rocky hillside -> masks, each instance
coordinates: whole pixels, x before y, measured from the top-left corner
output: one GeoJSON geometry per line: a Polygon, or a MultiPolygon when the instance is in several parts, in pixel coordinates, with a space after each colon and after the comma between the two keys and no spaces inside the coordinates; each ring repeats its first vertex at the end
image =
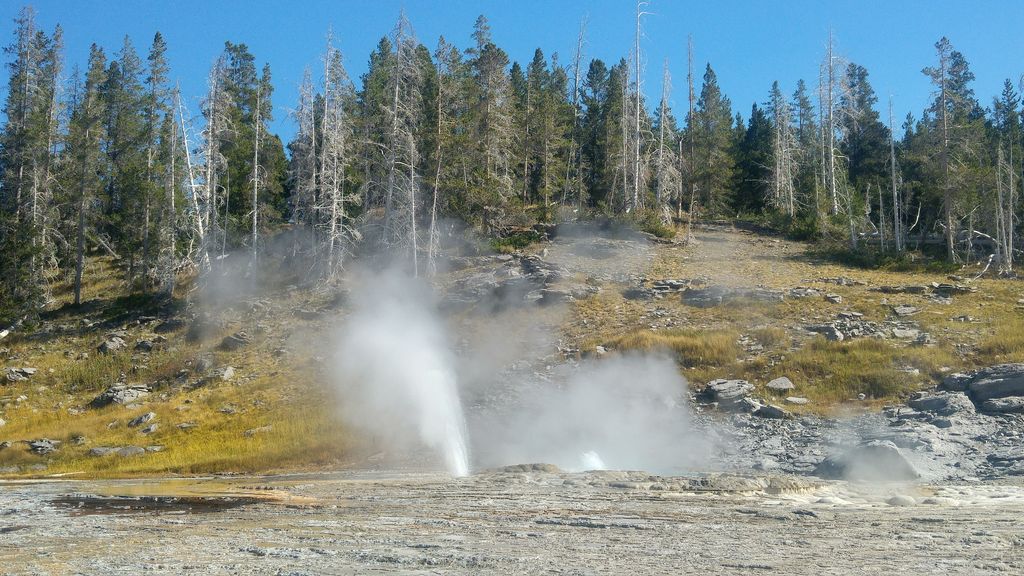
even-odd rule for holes
{"type": "MultiPolygon", "coordinates": [[[[728,438],[719,463],[822,474],[831,443],[837,415],[844,415],[843,435],[905,447],[927,445],[951,459],[970,453],[983,455],[971,473],[1020,464],[1003,450],[1019,440],[1023,392],[1018,368],[998,368],[962,379],[951,375],[1024,359],[1024,287],[1015,281],[921,272],[866,271],[815,258],[805,245],[755,233],[713,227],[700,230],[693,242],[665,241],[630,232],[561,229],[551,239],[514,254],[453,254],[435,283],[458,355],[486,345],[499,351],[485,373],[472,375],[490,386],[463,392],[467,408],[514,401],[524,374],[539,387],[552,380],[558,367],[641,349],[673,357],[688,380],[708,435],[728,438]],[[984,437],[994,444],[977,447],[962,439],[984,437]],[[908,436],[869,432],[895,428],[910,430],[908,436]],[[914,395],[942,383],[944,390],[921,397],[914,395]]],[[[92,297],[83,307],[57,306],[35,325],[19,327],[0,341],[0,472],[9,475],[85,474],[90,475],[238,472],[372,464],[379,455],[371,440],[355,437],[335,415],[339,401],[326,370],[333,355],[331,335],[347,313],[345,289],[325,290],[303,285],[298,276],[266,273],[261,280],[243,276],[183,285],[174,301],[160,301],[120,294],[116,284],[97,282],[86,289],[92,297]]]]}

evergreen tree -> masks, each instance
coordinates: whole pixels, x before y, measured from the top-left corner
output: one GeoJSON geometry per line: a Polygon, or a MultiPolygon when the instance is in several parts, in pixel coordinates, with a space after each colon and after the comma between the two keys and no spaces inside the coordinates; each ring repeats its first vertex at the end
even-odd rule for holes
{"type": "Polygon", "coordinates": [[[48,298],[46,271],[55,263],[56,251],[52,236],[57,225],[53,213],[55,152],[58,135],[58,114],[57,87],[61,69],[62,32],[58,26],[50,37],[36,27],[34,10],[25,7],[15,20],[15,39],[4,51],[13,59],[8,64],[9,76],[4,110],[5,122],[0,139],[0,269],[0,316],[39,312],[48,298]]]}
{"type": "Polygon", "coordinates": [[[100,172],[101,144],[104,129],[103,122],[108,100],[102,97],[103,86],[107,81],[106,59],[103,50],[94,44],[90,51],[88,69],[83,84],[74,90],[71,102],[72,115],[69,122],[66,154],[68,159],[66,179],[68,187],[74,191],[73,199],[76,222],[74,235],[75,243],[74,304],[80,304],[82,300],[82,282],[85,260],[85,242],[88,228],[92,226],[91,220],[95,211],[91,209],[98,195],[101,184],[99,176],[100,172]]]}
{"type": "MultiPolygon", "coordinates": [[[[764,110],[756,104],[752,105],[751,114],[741,138],[737,138],[735,149],[734,194],[732,198],[732,207],[738,212],[754,213],[764,211],[771,188],[770,184],[772,160],[772,125],[764,110]]],[[[737,118],[737,126],[742,128],[742,120],[737,118]]]]}
{"type": "MultiPolygon", "coordinates": [[[[695,165],[694,169],[700,208],[710,213],[721,213],[730,201],[731,184],[734,180],[734,160],[729,151],[733,141],[733,120],[730,101],[720,90],[715,72],[708,63],[705,71],[703,83],[694,116],[695,165]]],[[[738,128],[744,129],[741,123],[738,128]]]]}

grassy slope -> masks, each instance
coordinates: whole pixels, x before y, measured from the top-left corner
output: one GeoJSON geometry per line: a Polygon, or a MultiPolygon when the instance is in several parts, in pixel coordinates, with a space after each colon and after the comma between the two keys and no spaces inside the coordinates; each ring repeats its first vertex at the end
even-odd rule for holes
{"type": "Polygon", "coordinates": [[[585,354],[599,344],[617,350],[668,349],[680,362],[682,371],[696,388],[713,378],[740,377],[762,386],[777,376],[788,376],[799,386],[793,394],[806,397],[813,402],[803,410],[828,413],[863,393],[877,405],[908,394],[912,390],[932,384],[946,372],[1003,362],[1024,361],[1024,308],[1016,303],[1024,296],[1024,285],[1013,280],[984,279],[973,282],[978,292],[953,296],[952,305],[941,304],[917,294],[886,295],[868,289],[883,285],[907,285],[949,281],[944,274],[857,269],[813,258],[804,244],[741,233],[710,232],[698,234],[698,243],[688,248],[660,248],[648,274],[649,279],[705,277],[709,283],[786,290],[802,285],[843,296],[842,304],[831,304],[820,297],[788,298],[778,304],[752,303],[703,309],[684,305],[678,295],[648,303],[627,301],[611,289],[578,305],[576,322],[570,327],[585,354]],[[881,322],[891,317],[891,304],[910,304],[922,310],[910,319],[937,341],[935,346],[921,346],[893,339],[881,340],[866,338],[836,342],[802,333],[801,326],[831,321],[840,310],[863,313],[865,320],[881,322]],[[867,285],[843,286],[819,281],[840,276],[862,281],[867,285]],[[764,346],[762,353],[745,354],[739,338],[764,346]],[[661,310],[661,316],[647,315],[650,306],[661,310]],[[953,320],[964,315],[973,317],[972,323],[953,320]]]}
{"type": "MultiPolygon", "coordinates": [[[[260,318],[258,324],[269,325],[269,334],[262,334],[255,320],[238,313],[222,331],[201,343],[187,341],[184,329],[164,335],[169,340],[151,354],[132,351],[137,340],[154,336],[152,330],[160,321],[135,322],[131,317],[156,313],[145,299],[101,296],[120,292],[114,271],[96,262],[86,289],[86,303],[80,310],[64,306],[47,315],[45,324],[59,329],[50,335],[14,335],[1,343],[9,349],[4,366],[34,366],[39,372],[28,381],[0,385],[0,417],[8,421],[0,430],[0,439],[15,442],[11,448],[0,450],[0,469],[17,465],[34,473],[115,476],[122,475],[261,471],[337,463],[350,445],[346,430],[332,416],[330,390],[318,383],[314,348],[288,345],[287,336],[306,322],[296,318],[260,318]],[[110,384],[118,381],[149,384],[155,391],[136,408],[114,404],[97,410],[87,404],[110,384]],[[191,390],[199,375],[176,378],[180,370],[190,370],[200,357],[213,357],[214,366],[233,366],[236,376],[228,382],[214,382],[191,390]],[[88,450],[100,446],[163,446],[161,451],[134,457],[88,456],[88,450]],[[241,328],[256,336],[252,345],[234,353],[215,349],[221,337],[241,328]],[[128,348],[105,356],[95,349],[111,329],[126,330],[128,348]],[[48,457],[32,455],[21,441],[45,438],[64,442],[60,449],[48,457]],[[133,418],[150,411],[157,413],[158,430],[148,435],[126,424],[133,418]],[[292,352],[276,356],[273,351],[284,344],[292,352]],[[178,429],[181,423],[195,424],[191,429],[178,429]]],[[[67,291],[57,290],[58,307],[67,302],[67,291]]],[[[284,301],[279,309],[287,311],[303,302],[284,301]]]]}
{"type": "MultiPolygon", "coordinates": [[[[109,262],[96,258],[87,274],[86,305],[78,310],[64,306],[48,315],[46,325],[59,329],[47,335],[15,334],[0,343],[9,350],[3,366],[32,366],[40,371],[27,382],[0,385],[1,440],[15,441],[14,447],[0,451],[0,469],[16,465],[31,474],[73,473],[101,476],[180,473],[249,472],[339,465],[354,458],[357,442],[333,416],[336,399],[319,376],[318,342],[331,320],[306,320],[292,310],[318,307],[326,303],[301,291],[282,291],[267,297],[274,305],[271,312],[253,313],[244,302],[231,310],[221,331],[205,343],[189,343],[182,330],[170,334],[164,347],[147,355],[130,350],[138,339],[150,337],[157,322],[136,323],[135,318],[157,312],[147,300],[125,297],[109,262]],[[139,407],[88,408],[89,400],[117,380],[151,384],[156,391],[139,407]],[[193,389],[182,386],[176,375],[204,356],[213,356],[215,366],[234,366],[236,378],[193,389]],[[164,446],[162,451],[131,458],[87,456],[93,446],[164,446]],[[125,328],[129,349],[105,357],[94,350],[108,330],[125,328]],[[235,353],[215,350],[220,338],[241,328],[256,336],[253,344],[235,353]],[[21,442],[45,437],[65,442],[61,449],[47,457],[33,456],[21,442]],[[126,423],[148,411],[156,412],[159,429],[148,437],[126,423]],[[196,424],[191,430],[178,429],[180,423],[196,424]],[[284,346],[290,354],[273,353],[284,346]]],[[[933,382],[945,371],[1024,359],[1024,314],[1016,302],[1024,296],[1024,286],[1015,281],[979,280],[977,293],[955,296],[952,305],[939,304],[917,295],[885,296],[861,286],[838,286],[817,281],[823,277],[848,276],[870,284],[920,284],[946,280],[942,274],[867,271],[809,259],[805,245],[734,233],[708,233],[692,247],[657,246],[648,278],[708,278],[709,282],[786,289],[805,284],[844,296],[844,303],[836,305],[819,298],[791,299],[778,303],[699,309],[685,306],[677,296],[649,303],[624,300],[615,286],[605,286],[599,295],[577,302],[561,329],[565,342],[586,351],[600,344],[615,349],[668,349],[695,388],[712,378],[743,377],[761,387],[773,377],[788,375],[798,386],[795,393],[813,400],[806,410],[829,412],[863,392],[881,403],[933,382]],[[825,322],[844,309],[863,313],[868,320],[881,321],[890,313],[886,302],[911,304],[923,310],[913,318],[938,341],[934,347],[868,339],[834,343],[793,329],[809,323],[825,322]],[[756,342],[765,348],[760,354],[747,355],[742,345],[756,342]],[[951,320],[965,314],[975,318],[973,324],[951,320]],[[650,307],[661,309],[660,315],[647,315],[650,307]]],[[[66,286],[57,289],[58,307],[71,298],[66,286]]]]}

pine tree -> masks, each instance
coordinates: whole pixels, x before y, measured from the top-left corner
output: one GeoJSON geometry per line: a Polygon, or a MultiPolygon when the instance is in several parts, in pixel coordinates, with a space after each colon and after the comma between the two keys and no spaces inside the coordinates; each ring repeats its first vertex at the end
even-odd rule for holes
{"type": "Polygon", "coordinates": [[[512,180],[511,152],[511,104],[509,80],[506,71],[509,61],[507,54],[493,43],[486,17],[480,16],[475,23],[473,37],[476,45],[468,51],[469,63],[474,81],[471,88],[470,109],[475,145],[480,154],[474,163],[481,172],[473,179],[478,193],[493,200],[506,199],[512,195],[514,187],[512,180]],[[494,198],[489,191],[497,191],[499,198],[494,198]]]}
{"type": "Polygon", "coordinates": [[[85,260],[85,241],[92,214],[91,206],[97,198],[101,184],[99,177],[101,152],[101,143],[104,130],[103,122],[107,100],[102,97],[101,92],[107,79],[106,60],[103,50],[94,44],[90,51],[88,69],[83,84],[75,89],[71,103],[72,114],[69,122],[66,155],[68,159],[67,170],[67,182],[74,191],[75,212],[77,223],[75,229],[75,245],[74,304],[79,305],[82,300],[82,282],[85,260]]]}
{"type": "Polygon", "coordinates": [[[694,117],[695,163],[695,175],[700,206],[711,213],[721,213],[729,202],[730,189],[733,179],[734,161],[730,154],[730,149],[733,138],[733,120],[730,101],[720,90],[715,72],[708,63],[705,71],[703,84],[694,117]]]}
{"type": "Polygon", "coordinates": [[[56,261],[56,247],[53,241],[54,230],[60,223],[55,221],[53,210],[55,183],[55,151],[58,138],[58,84],[62,63],[62,32],[58,26],[50,37],[36,27],[34,11],[30,7],[22,10],[15,20],[15,40],[4,51],[13,58],[8,67],[10,73],[4,109],[5,123],[0,139],[0,268],[0,315],[38,312],[48,299],[47,272],[56,261]]]}

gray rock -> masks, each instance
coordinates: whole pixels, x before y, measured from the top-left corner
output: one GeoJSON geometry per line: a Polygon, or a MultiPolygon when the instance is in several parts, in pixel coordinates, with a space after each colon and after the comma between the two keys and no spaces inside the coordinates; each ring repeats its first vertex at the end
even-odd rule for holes
{"type": "Polygon", "coordinates": [[[35,374],[37,370],[35,368],[21,367],[22,368],[13,367],[11,368],[6,368],[4,376],[7,382],[11,383],[23,381],[35,374]]]}
{"type": "Polygon", "coordinates": [[[145,449],[141,447],[135,446],[128,446],[117,449],[116,454],[121,457],[130,457],[139,456],[145,454],[145,449]]]}
{"type": "Polygon", "coordinates": [[[131,427],[137,427],[148,423],[157,417],[154,412],[147,412],[129,421],[128,426],[131,427]]]}
{"type": "Polygon", "coordinates": [[[746,380],[732,379],[717,379],[708,383],[702,392],[702,397],[710,402],[717,402],[723,406],[727,406],[735,404],[753,392],[754,386],[746,380]]]}
{"type": "Polygon", "coordinates": [[[31,452],[38,455],[46,455],[56,451],[62,442],[44,438],[28,442],[28,445],[31,452]]]}
{"type": "Polygon", "coordinates": [[[979,406],[980,411],[988,413],[1024,413],[1024,397],[1020,396],[1010,396],[1012,397],[995,398],[983,401],[979,406]]]}
{"type": "Polygon", "coordinates": [[[784,376],[772,380],[767,383],[766,387],[774,392],[783,393],[795,389],[795,386],[789,378],[784,376]]]}
{"type": "Polygon", "coordinates": [[[102,354],[108,354],[123,349],[126,345],[124,339],[119,336],[112,336],[100,344],[97,348],[98,352],[102,354]]]}
{"type": "Polygon", "coordinates": [[[843,333],[833,325],[828,324],[824,325],[818,325],[806,327],[809,331],[821,334],[829,341],[843,341],[845,337],[843,333]]]}
{"type": "Polygon", "coordinates": [[[146,352],[151,352],[154,347],[154,342],[150,340],[139,340],[135,346],[135,351],[146,352]]]}
{"type": "Polygon", "coordinates": [[[787,419],[792,418],[792,414],[786,410],[778,406],[772,405],[763,405],[753,412],[753,415],[758,417],[770,419],[787,419]]]}
{"type": "Polygon", "coordinates": [[[975,409],[974,405],[967,396],[961,393],[945,392],[941,392],[931,395],[925,395],[910,399],[906,404],[917,411],[928,412],[943,416],[949,416],[961,413],[973,413],[975,409]]]}
{"type": "Polygon", "coordinates": [[[150,434],[154,432],[158,429],[159,425],[157,423],[153,423],[148,426],[142,429],[141,432],[143,434],[150,434]]]}
{"type": "Polygon", "coordinates": [[[785,402],[790,404],[797,405],[806,405],[810,402],[807,398],[801,397],[791,397],[785,397],[785,402]]]}
{"type": "Polygon", "coordinates": [[[247,346],[252,342],[252,338],[248,334],[243,331],[240,331],[224,338],[220,344],[220,348],[227,351],[233,351],[238,350],[247,346]]]}
{"type": "Polygon", "coordinates": [[[895,328],[892,330],[894,338],[905,339],[916,339],[921,335],[921,331],[913,328],[895,328]]]}
{"type": "Polygon", "coordinates": [[[272,425],[266,425],[246,430],[243,434],[247,437],[252,437],[258,434],[266,433],[272,431],[272,425]]]}
{"type": "Polygon", "coordinates": [[[835,304],[840,304],[843,300],[841,295],[835,294],[827,294],[825,297],[826,301],[835,304]]]}
{"type": "Polygon", "coordinates": [[[88,455],[94,457],[101,457],[109,455],[114,453],[118,451],[118,448],[114,447],[101,446],[92,448],[87,452],[88,455]]]}
{"type": "Polygon", "coordinates": [[[911,316],[918,313],[919,309],[913,306],[905,305],[897,305],[892,308],[893,312],[900,317],[904,317],[911,316]]]}
{"type": "Polygon", "coordinates": [[[95,407],[102,407],[114,403],[124,405],[133,403],[151,394],[149,388],[143,385],[127,385],[119,384],[110,387],[94,399],[91,404],[95,407]]]}
{"type": "Polygon", "coordinates": [[[5,426],[7,422],[2,418],[0,418],[0,427],[1,427],[5,426]]]}
{"type": "Polygon", "coordinates": [[[875,440],[850,449],[840,454],[829,456],[818,465],[814,472],[818,476],[823,478],[862,481],[904,481],[917,479],[921,476],[893,442],[875,440]]]}
{"type": "Polygon", "coordinates": [[[966,377],[957,380],[956,385],[962,385],[976,402],[983,402],[990,399],[1014,396],[1024,396],[1024,362],[1014,364],[1003,364],[989,367],[970,373],[966,377]]]}

